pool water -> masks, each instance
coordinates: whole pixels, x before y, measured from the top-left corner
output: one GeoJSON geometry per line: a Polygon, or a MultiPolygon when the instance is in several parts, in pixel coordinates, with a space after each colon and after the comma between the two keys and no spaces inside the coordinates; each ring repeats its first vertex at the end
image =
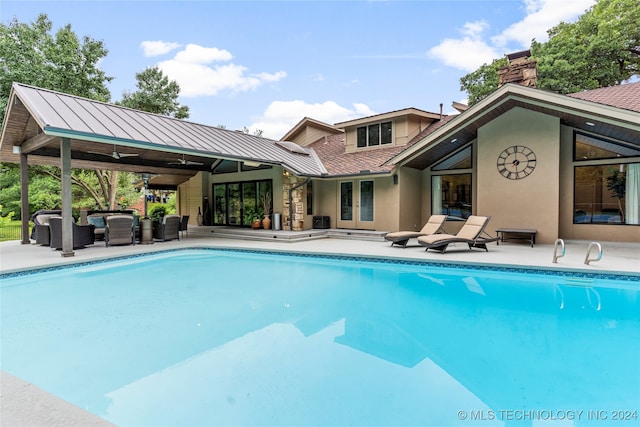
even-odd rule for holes
{"type": "Polygon", "coordinates": [[[267,426],[413,426],[534,424],[586,425],[605,411],[630,411],[628,425],[637,425],[640,408],[640,286],[634,281],[465,268],[437,267],[422,264],[202,249],[163,253],[1,279],[1,368],[120,426],[182,425],[267,426]]]}

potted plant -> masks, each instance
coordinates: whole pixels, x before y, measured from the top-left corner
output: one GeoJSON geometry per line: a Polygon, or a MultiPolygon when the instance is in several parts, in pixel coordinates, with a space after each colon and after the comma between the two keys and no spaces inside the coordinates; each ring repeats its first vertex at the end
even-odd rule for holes
{"type": "Polygon", "coordinates": [[[244,224],[250,224],[253,229],[260,229],[261,225],[262,210],[254,207],[247,207],[244,212],[244,224]]]}
{"type": "Polygon", "coordinates": [[[270,192],[265,192],[261,197],[262,208],[264,216],[262,220],[262,225],[264,229],[270,229],[271,223],[270,215],[271,209],[271,196],[270,192]]]}

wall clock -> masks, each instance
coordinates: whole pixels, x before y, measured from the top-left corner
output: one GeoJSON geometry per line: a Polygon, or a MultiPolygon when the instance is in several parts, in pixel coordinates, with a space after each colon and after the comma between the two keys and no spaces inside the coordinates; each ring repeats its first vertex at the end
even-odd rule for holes
{"type": "Polygon", "coordinates": [[[532,173],[536,166],[536,157],[534,152],[528,147],[519,145],[514,145],[503,150],[499,155],[497,159],[497,168],[500,174],[506,178],[514,180],[525,178],[532,173]]]}

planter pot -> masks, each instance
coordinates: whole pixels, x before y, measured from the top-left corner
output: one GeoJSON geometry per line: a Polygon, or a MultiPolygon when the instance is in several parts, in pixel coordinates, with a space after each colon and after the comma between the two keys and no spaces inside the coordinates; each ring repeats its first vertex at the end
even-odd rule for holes
{"type": "Polygon", "coordinates": [[[262,225],[265,230],[266,230],[270,229],[271,225],[271,219],[267,216],[265,215],[262,221],[262,225]]]}
{"type": "Polygon", "coordinates": [[[251,224],[252,229],[260,229],[261,227],[261,220],[259,219],[255,219],[257,220],[253,220],[251,224]]]}

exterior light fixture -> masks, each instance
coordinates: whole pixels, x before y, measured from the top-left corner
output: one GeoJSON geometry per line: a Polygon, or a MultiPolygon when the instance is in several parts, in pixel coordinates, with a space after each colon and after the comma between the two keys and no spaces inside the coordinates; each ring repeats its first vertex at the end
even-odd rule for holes
{"type": "Polygon", "coordinates": [[[457,138],[455,138],[450,141],[451,143],[455,143],[457,140],[457,138]]]}
{"type": "Polygon", "coordinates": [[[595,126],[595,124],[591,122],[586,122],[587,127],[588,126],[592,126],[591,127],[595,126]]]}

